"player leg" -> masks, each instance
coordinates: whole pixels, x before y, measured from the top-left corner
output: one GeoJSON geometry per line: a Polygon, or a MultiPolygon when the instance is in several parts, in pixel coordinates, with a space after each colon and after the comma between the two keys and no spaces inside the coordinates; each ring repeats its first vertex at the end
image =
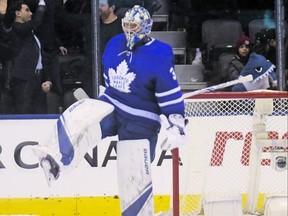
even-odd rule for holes
{"type": "Polygon", "coordinates": [[[152,189],[151,168],[150,149],[150,145],[148,139],[143,139],[139,140],[122,140],[117,143],[117,154],[118,176],[118,180],[120,200],[122,216],[150,216],[154,215],[154,203],[152,189]]]}
{"type": "Polygon", "coordinates": [[[94,144],[101,140],[102,133],[100,126],[100,122],[102,119],[113,111],[114,107],[111,105],[102,101],[93,99],[84,99],[74,103],[68,108],[65,111],[56,122],[52,135],[48,138],[46,142],[34,148],[34,153],[39,157],[40,165],[42,166],[47,178],[48,184],[52,181],[58,178],[60,171],[63,166],[76,166],[86,153],[89,145],[94,144]]]}

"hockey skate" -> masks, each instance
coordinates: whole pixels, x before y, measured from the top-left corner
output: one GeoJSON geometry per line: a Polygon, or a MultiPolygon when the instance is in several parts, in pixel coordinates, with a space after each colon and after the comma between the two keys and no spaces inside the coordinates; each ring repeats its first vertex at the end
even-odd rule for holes
{"type": "Polygon", "coordinates": [[[40,165],[42,168],[44,172],[48,185],[51,186],[51,183],[55,181],[59,177],[60,173],[60,167],[58,163],[54,160],[52,156],[48,154],[48,155],[40,160],[40,165]]]}
{"type": "Polygon", "coordinates": [[[57,162],[57,159],[54,157],[52,155],[49,151],[49,150],[42,146],[35,146],[33,149],[34,154],[38,157],[40,166],[43,170],[48,184],[49,186],[50,187],[54,181],[58,179],[60,174],[60,163],[62,162],[57,162]]]}

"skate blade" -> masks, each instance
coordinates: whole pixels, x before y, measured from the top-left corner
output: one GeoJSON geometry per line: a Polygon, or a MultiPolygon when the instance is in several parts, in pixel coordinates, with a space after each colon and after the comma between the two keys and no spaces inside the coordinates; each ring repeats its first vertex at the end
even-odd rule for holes
{"type": "Polygon", "coordinates": [[[45,157],[49,154],[50,154],[49,150],[42,146],[33,146],[32,150],[34,154],[38,157],[39,163],[40,168],[44,171],[45,176],[48,186],[51,187],[51,186],[56,179],[54,176],[50,171],[51,167],[49,162],[45,160],[45,157]]]}
{"type": "Polygon", "coordinates": [[[51,168],[50,163],[48,161],[44,160],[40,163],[42,164],[40,165],[42,169],[44,172],[47,183],[50,188],[53,183],[54,181],[55,183],[56,179],[53,174],[51,174],[50,170],[51,168]]]}

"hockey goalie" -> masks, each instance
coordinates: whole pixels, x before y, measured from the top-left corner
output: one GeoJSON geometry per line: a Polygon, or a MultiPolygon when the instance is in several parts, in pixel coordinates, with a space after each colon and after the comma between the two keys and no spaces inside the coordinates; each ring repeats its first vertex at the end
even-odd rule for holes
{"type": "Polygon", "coordinates": [[[61,177],[67,167],[76,166],[83,158],[88,149],[105,137],[118,135],[117,151],[118,181],[122,216],[150,216],[154,214],[153,191],[151,173],[151,163],[154,158],[155,150],[161,125],[160,115],[165,116],[167,126],[165,142],[160,146],[165,150],[170,150],[178,147],[184,143],[185,133],[184,103],[181,90],[178,84],[174,71],[174,55],[171,47],[167,44],[149,37],[152,25],[152,20],[147,10],[137,5],[128,11],[122,21],[122,25],[124,33],[116,36],[110,40],[103,55],[102,61],[104,68],[104,75],[106,87],[105,91],[98,99],[82,99],[71,105],[58,119],[51,137],[45,143],[41,144],[34,149],[39,158],[40,163],[45,173],[49,183],[61,177]]]}

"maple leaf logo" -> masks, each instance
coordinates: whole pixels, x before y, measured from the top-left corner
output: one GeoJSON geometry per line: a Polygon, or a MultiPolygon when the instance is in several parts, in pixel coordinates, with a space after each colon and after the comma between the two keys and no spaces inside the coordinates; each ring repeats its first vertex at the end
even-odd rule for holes
{"type": "Polygon", "coordinates": [[[129,70],[127,63],[124,59],[117,67],[116,72],[113,68],[109,68],[108,75],[109,73],[110,85],[110,86],[122,92],[128,93],[132,92],[130,90],[130,86],[131,82],[135,79],[136,75],[136,74],[132,72],[128,72],[129,70]]]}

